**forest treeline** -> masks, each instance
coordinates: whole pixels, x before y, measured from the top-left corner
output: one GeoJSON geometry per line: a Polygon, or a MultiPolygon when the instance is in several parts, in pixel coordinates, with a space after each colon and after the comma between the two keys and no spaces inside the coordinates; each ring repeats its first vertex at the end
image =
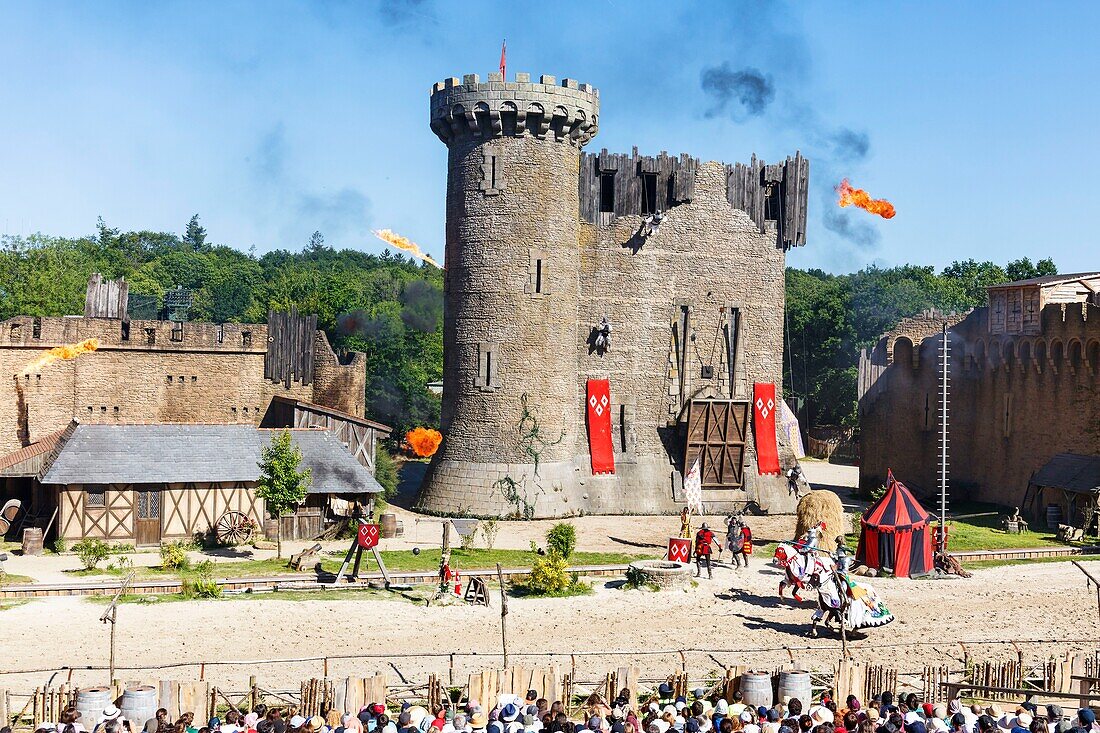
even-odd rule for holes
{"type": "MultiPolygon", "coordinates": [[[[379,255],[330,248],[318,232],[298,250],[279,249],[261,255],[210,242],[196,215],[181,234],[165,232],[122,232],[100,220],[95,235],[73,238],[39,235],[0,238],[0,319],[18,315],[59,315],[81,313],[88,274],[99,271],[108,278],[126,277],[133,297],[160,309],[166,292],[179,286],[194,293],[189,319],[222,322],[266,322],[267,310],[295,307],[316,314],[335,348],[366,352],[368,416],[396,427],[395,436],[416,425],[439,426],[439,401],[424,385],[442,379],[443,276],[439,269],[387,251],[379,255]]],[[[903,319],[928,308],[962,311],[985,303],[985,286],[1057,272],[1049,258],[1033,263],[1025,258],[1002,265],[971,260],[956,262],[939,271],[929,266],[871,267],[852,274],[835,275],[819,270],[786,270],[788,352],[785,356],[785,393],[803,399],[811,424],[856,424],[856,376],[859,351],[903,319]]]]}

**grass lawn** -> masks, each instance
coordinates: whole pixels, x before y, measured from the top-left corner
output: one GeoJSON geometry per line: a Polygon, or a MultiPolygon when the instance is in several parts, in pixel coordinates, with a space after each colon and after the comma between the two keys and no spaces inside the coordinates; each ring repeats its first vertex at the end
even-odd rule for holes
{"type": "MultiPolygon", "coordinates": [[[[498,561],[505,567],[529,567],[537,555],[526,550],[498,550],[453,548],[450,562],[462,572],[493,569],[498,561]]],[[[287,567],[287,559],[246,560],[216,563],[213,570],[214,578],[270,576],[295,573],[287,567]]],[[[383,560],[390,571],[433,571],[438,569],[441,555],[441,549],[425,549],[416,556],[410,551],[394,551],[382,552],[383,560]]],[[[91,570],[71,570],[66,572],[77,577],[121,576],[135,569],[137,579],[149,579],[179,577],[181,573],[177,570],[165,570],[160,567],[111,568],[105,566],[91,570]]],[[[598,553],[574,552],[570,565],[625,564],[637,559],[657,557],[652,554],[598,553]]],[[[321,556],[322,571],[334,574],[338,571],[343,558],[321,556]]],[[[360,572],[376,572],[377,568],[371,554],[365,552],[360,572]]]]}
{"type": "Polygon", "coordinates": [[[0,612],[17,607],[29,602],[29,600],[19,599],[14,599],[12,600],[0,600],[0,612]]]}
{"type": "MultiPolygon", "coordinates": [[[[143,594],[125,594],[120,598],[120,603],[145,605],[200,600],[208,600],[217,602],[254,601],[266,600],[277,601],[301,601],[402,600],[420,605],[434,593],[434,586],[416,586],[408,591],[397,592],[378,589],[360,588],[341,590],[297,591],[279,591],[273,592],[228,594],[216,599],[203,599],[191,598],[178,593],[153,595],[143,594]]],[[[113,596],[108,595],[86,597],[87,602],[103,605],[109,603],[113,596]]]]}
{"type": "Polygon", "coordinates": [[[24,575],[5,573],[0,576],[0,585],[11,585],[30,584],[36,582],[33,578],[24,575]]]}
{"type": "Polygon", "coordinates": [[[1066,546],[1066,544],[1058,540],[1055,533],[1043,531],[1028,532],[1019,534],[1008,534],[998,527],[974,523],[985,519],[996,520],[996,517],[984,517],[971,520],[948,521],[948,549],[952,552],[979,550],[1047,548],[1066,546]]]}
{"type": "Polygon", "coordinates": [[[964,568],[968,570],[991,568],[1004,566],[1041,563],[1064,562],[1076,561],[1084,563],[1093,563],[1100,562],[1100,558],[1094,555],[1086,555],[1082,556],[1069,556],[1023,559],[992,560],[968,562],[964,563],[964,568]]]}

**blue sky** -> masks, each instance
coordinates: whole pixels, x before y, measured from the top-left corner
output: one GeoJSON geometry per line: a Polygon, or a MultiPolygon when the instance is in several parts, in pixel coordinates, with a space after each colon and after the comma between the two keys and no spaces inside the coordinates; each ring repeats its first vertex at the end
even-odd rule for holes
{"type": "Polygon", "coordinates": [[[212,239],[244,249],[301,248],[316,228],[335,246],[381,251],[369,229],[389,227],[419,242],[433,255],[442,253],[446,151],[427,126],[428,89],[446,76],[495,71],[502,38],[507,37],[509,70],[577,78],[601,89],[601,128],[590,149],[684,152],[734,163],[756,154],[770,161],[802,149],[811,159],[810,245],[791,254],[791,265],[839,271],[909,262],[942,266],[960,257],[991,260],[1052,256],[1063,272],[1100,268],[1100,251],[1091,225],[1100,155],[1095,144],[1098,3],[949,2],[632,2],[621,0],[545,3],[403,2],[0,2],[0,233],[76,235],[93,232],[97,215],[123,229],[182,230],[191,214],[199,213],[212,239]],[[898,217],[888,221],[833,208],[831,188],[842,176],[897,205],[898,217]],[[708,68],[718,74],[756,73],[769,92],[753,106],[709,93],[701,83],[708,68]]]}

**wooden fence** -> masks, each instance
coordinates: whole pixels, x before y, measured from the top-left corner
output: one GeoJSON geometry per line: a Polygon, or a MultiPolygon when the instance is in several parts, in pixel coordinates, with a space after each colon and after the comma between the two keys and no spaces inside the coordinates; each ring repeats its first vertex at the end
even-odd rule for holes
{"type": "MultiPolygon", "coordinates": [[[[398,709],[403,701],[424,704],[477,700],[488,710],[504,693],[523,697],[530,688],[551,702],[562,701],[573,715],[593,692],[610,701],[626,690],[633,701],[646,702],[661,683],[668,683],[677,695],[690,695],[696,689],[731,700],[740,686],[741,676],[752,668],[738,665],[689,674],[685,664],[663,676],[643,677],[637,666],[618,667],[594,678],[579,678],[575,666],[568,669],[553,665],[542,667],[513,666],[506,669],[485,669],[472,673],[459,685],[452,671],[445,682],[442,676],[431,673],[426,682],[414,683],[403,678],[395,684],[383,673],[366,677],[312,678],[303,681],[296,690],[280,690],[263,687],[253,675],[242,690],[230,691],[205,681],[147,680],[114,683],[114,697],[118,702],[127,686],[152,683],[160,693],[158,703],[173,721],[188,710],[204,721],[233,707],[247,711],[262,703],[306,716],[323,715],[330,710],[356,711],[373,702],[384,702],[389,709],[398,709]]],[[[1098,694],[1095,686],[1083,689],[1081,679],[1094,678],[1100,669],[1100,652],[1072,654],[1025,664],[1022,659],[967,661],[961,669],[929,665],[913,671],[854,661],[837,662],[831,669],[811,671],[811,683],[815,700],[827,689],[839,700],[852,693],[865,701],[888,689],[900,694],[914,692],[927,702],[945,703],[952,685],[969,690],[971,698],[983,700],[1018,699],[1020,693],[1006,694],[997,689],[1024,689],[1042,699],[1042,692],[1098,694]]],[[[0,688],[0,726],[10,724],[17,729],[29,729],[42,722],[56,722],[62,710],[77,703],[77,691],[65,681],[57,686],[45,686],[23,694],[0,688]]],[[[773,689],[777,687],[779,674],[785,670],[807,670],[807,666],[795,660],[773,671],[773,689]]]]}

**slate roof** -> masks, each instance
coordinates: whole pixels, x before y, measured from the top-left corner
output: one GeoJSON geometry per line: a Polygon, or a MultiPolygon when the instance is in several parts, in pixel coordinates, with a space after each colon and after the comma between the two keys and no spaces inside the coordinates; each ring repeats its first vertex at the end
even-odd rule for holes
{"type": "Polygon", "coordinates": [[[1042,467],[1031,480],[1032,484],[1041,487],[1057,488],[1076,493],[1100,493],[1100,456],[1089,456],[1067,453],[1063,453],[1055,456],[1042,467]]]}
{"type": "Polygon", "coordinates": [[[1086,273],[1064,274],[1042,276],[1028,279],[996,284],[988,287],[988,289],[993,289],[1012,288],[1024,286],[1057,284],[1079,280],[1085,280],[1100,277],[1100,272],[1084,272],[1086,273]]]}
{"type": "Polygon", "coordinates": [[[388,435],[394,431],[392,427],[375,421],[353,415],[340,410],[315,403],[281,395],[274,395],[272,400],[289,405],[294,408],[299,408],[306,411],[330,415],[339,419],[375,429],[388,435]]]}
{"type": "Polygon", "coordinates": [[[0,458],[0,471],[11,468],[29,459],[51,450],[58,444],[67,429],[67,427],[44,436],[39,440],[4,456],[0,458]]]}
{"type": "MultiPolygon", "coordinates": [[[[141,425],[78,425],[42,479],[43,484],[117,483],[254,482],[258,480],[261,448],[280,430],[256,428],[250,425],[206,424],[145,424],[141,425]]],[[[366,468],[360,464],[335,436],[323,430],[290,430],[294,442],[303,452],[303,466],[312,469],[312,482],[308,493],[378,493],[383,489],[366,468]]]]}

